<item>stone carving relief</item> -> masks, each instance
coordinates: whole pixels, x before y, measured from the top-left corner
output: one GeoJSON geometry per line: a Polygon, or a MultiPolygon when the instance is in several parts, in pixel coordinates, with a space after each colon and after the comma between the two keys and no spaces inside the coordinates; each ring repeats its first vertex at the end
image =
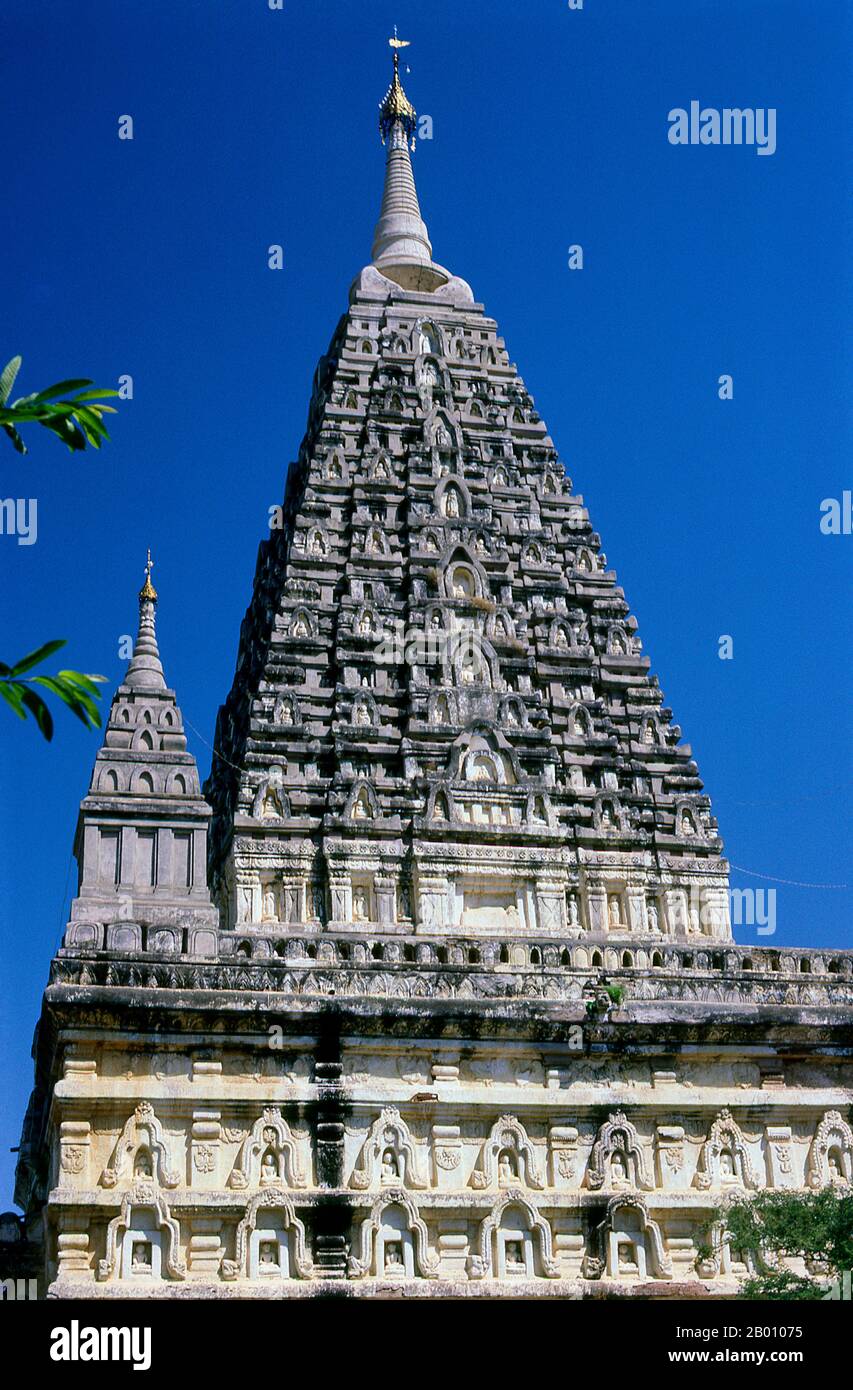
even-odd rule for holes
{"type": "Polygon", "coordinates": [[[475,1252],[468,1257],[467,1269],[470,1279],[505,1278],[561,1277],[559,1265],[553,1254],[551,1227],[522,1191],[517,1189],[508,1191],[496,1204],[492,1211],[481,1224],[475,1252]]]}
{"type": "Polygon", "coordinates": [[[504,1115],[493,1125],[489,1136],[483,1146],[479,1161],[471,1176],[470,1185],[479,1190],[495,1187],[518,1187],[522,1185],[535,1190],[542,1190],[545,1184],[537,1162],[533,1147],[523,1126],[514,1116],[504,1115]]]}
{"type": "Polygon", "coordinates": [[[278,1107],[267,1107],[242,1144],[228,1182],[229,1187],[243,1189],[260,1184],[286,1184],[293,1189],[306,1187],[307,1179],[299,1161],[297,1144],[289,1127],[278,1107]]]}
{"type": "Polygon", "coordinates": [[[418,1154],[409,1129],[396,1108],[387,1106],[373,1124],[366,1138],[351,1176],[350,1184],[354,1189],[363,1190],[382,1184],[419,1189],[427,1188],[428,1182],[423,1174],[418,1154]]]}
{"type": "Polygon", "coordinates": [[[152,1182],[136,1182],[124,1195],[119,1214],[108,1223],[105,1257],[98,1262],[97,1281],[106,1282],[117,1276],[122,1279],[166,1277],[182,1281],[186,1275],[186,1265],[179,1255],[180,1235],[178,1221],[171,1216],[165,1197],[152,1182]]]}
{"type": "Polygon", "coordinates": [[[808,1161],[807,1182],[809,1187],[817,1188],[829,1185],[836,1186],[849,1186],[853,1181],[853,1131],[838,1111],[828,1111],[818,1125],[811,1147],[808,1161]]]}
{"type": "Polygon", "coordinates": [[[701,1150],[695,1181],[696,1186],[701,1189],[740,1185],[753,1189],[758,1188],[759,1184],[743,1134],[727,1108],[719,1113],[701,1150]]]}
{"type": "Polygon", "coordinates": [[[429,1250],[427,1229],[413,1200],[401,1189],[390,1189],[374,1201],[370,1216],[362,1222],[358,1247],[360,1253],[349,1257],[347,1269],[350,1277],[356,1279],[371,1276],[377,1278],[435,1278],[438,1274],[438,1257],[429,1250]]]}
{"type": "Polygon", "coordinates": [[[622,1110],[612,1114],[600,1128],[591,1153],[587,1173],[589,1188],[598,1189],[603,1187],[652,1189],[654,1184],[649,1175],[645,1156],[635,1128],[622,1110]]]}
{"type": "Polygon", "coordinates": [[[581,1263],[584,1278],[597,1279],[605,1275],[614,1279],[632,1277],[642,1280],[652,1275],[662,1279],[672,1279],[672,1264],[665,1250],[660,1227],[649,1215],[645,1201],[638,1195],[614,1196],[609,1201],[605,1218],[593,1232],[589,1250],[581,1263]]]}
{"type": "Polygon", "coordinates": [[[304,1223],[296,1217],[291,1199],[281,1187],[270,1187],[252,1197],[237,1228],[234,1260],[223,1259],[221,1269],[223,1279],[230,1282],[239,1278],[255,1279],[270,1276],[310,1279],[315,1272],[307,1249],[304,1223]],[[261,1226],[260,1215],[263,1211],[270,1214],[267,1227],[261,1226]]]}
{"type": "Polygon", "coordinates": [[[108,1166],[104,1169],[101,1179],[103,1187],[114,1188],[122,1178],[156,1183],[171,1189],[179,1186],[180,1174],[171,1168],[161,1123],[156,1117],[149,1101],[142,1101],[128,1119],[116,1144],[108,1166]]]}

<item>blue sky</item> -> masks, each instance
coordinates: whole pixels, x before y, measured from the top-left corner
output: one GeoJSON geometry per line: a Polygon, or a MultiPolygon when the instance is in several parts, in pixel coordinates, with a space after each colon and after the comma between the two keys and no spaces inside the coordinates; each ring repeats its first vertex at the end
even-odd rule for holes
{"type": "MultiPolygon", "coordinates": [[[[418,142],[414,167],[436,259],[467,279],[498,324],[602,537],[666,696],[698,760],[739,885],[777,888],[775,944],[850,945],[850,891],[772,882],[850,884],[851,537],[820,533],[820,502],[851,488],[849,407],[850,215],[850,10],[835,0],[585,0],[581,12],[560,3],[361,3],[251,0],[87,0],[6,0],[2,17],[4,166],[3,359],[22,353],[22,392],[77,374],[107,385],[130,372],[135,388],[101,454],[71,455],[45,431],[29,429],[26,460],[3,444],[4,496],[38,498],[38,543],[1,536],[3,660],[59,635],[70,638],[64,663],[120,680],[119,639],[134,628],[146,545],[155,552],[161,654],[191,731],[190,744],[206,776],[216,710],[231,684],[240,621],[250,596],[256,549],[304,430],[312,376],[370,246],[384,171],[375,113],[388,81],[391,25],[412,41],[404,84],[418,111],[433,116],[433,140],[418,142]],[[777,151],[669,144],[667,113],[690,104],[777,109],[777,151]],[[568,245],[584,246],[584,270],[567,269],[568,245]],[[267,247],[284,246],[284,270],[267,269],[267,247]],[[133,115],[134,141],[118,140],[118,118],[133,115]],[[720,374],[733,375],[733,400],[718,400],[720,374]],[[720,635],[733,636],[734,660],[718,659],[720,635]]],[[[67,917],[73,827],[99,740],[60,710],[52,747],[9,716],[0,725],[6,785],[3,836],[0,1206],[4,1205],[30,1080],[29,1045],[50,958],[67,917]]]]}

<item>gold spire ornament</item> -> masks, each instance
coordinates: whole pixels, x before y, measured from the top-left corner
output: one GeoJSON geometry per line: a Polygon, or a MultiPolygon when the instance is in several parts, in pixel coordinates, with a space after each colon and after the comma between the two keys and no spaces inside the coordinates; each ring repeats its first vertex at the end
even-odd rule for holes
{"type": "Polygon", "coordinates": [[[156,602],[158,597],[156,590],[151,582],[151,572],[154,562],[152,561],[150,547],[147,550],[147,560],[145,568],[145,582],[139,593],[139,602],[152,601],[156,602]]]}
{"type": "Polygon", "coordinates": [[[406,96],[399,78],[399,50],[410,45],[410,41],[402,40],[397,37],[396,25],[393,35],[388,42],[393,51],[393,74],[392,81],[380,106],[379,127],[383,145],[396,125],[400,125],[407,139],[411,139],[414,148],[414,135],[417,119],[416,112],[406,96]]]}

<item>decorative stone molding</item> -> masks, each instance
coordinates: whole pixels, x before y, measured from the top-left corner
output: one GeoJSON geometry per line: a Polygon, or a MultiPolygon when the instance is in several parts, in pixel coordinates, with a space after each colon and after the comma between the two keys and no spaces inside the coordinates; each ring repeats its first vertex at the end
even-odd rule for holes
{"type": "Polygon", "coordinates": [[[116,1144],[110,1162],[101,1177],[102,1186],[109,1188],[115,1187],[128,1172],[131,1156],[141,1148],[147,1148],[151,1158],[151,1179],[169,1189],[177,1187],[180,1181],[180,1174],[171,1168],[161,1125],[149,1101],[142,1101],[128,1119],[116,1144]]]}
{"type": "Polygon", "coordinates": [[[228,1181],[229,1187],[241,1190],[267,1182],[278,1184],[284,1182],[291,1188],[305,1188],[307,1179],[299,1160],[296,1142],[278,1107],[266,1107],[242,1144],[228,1181]],[[268,1173],[264,1173],[264,1157],[272,1149],[272,1160],[268,1173]]]}
{"type": "Polygon", "coordinates": [[[470,1184],[473,1188],[481,1190],[498,1186],[515,1187],[520,1183],[531,1189],[542,1190],[545,1184],[538,1165],[533,1147],[522,1124],[513,1115],[504,1115],[493,1125],[489,1136],[484,1143],[478,1164],[471,1175],[470,1184]]]}
{"type": "Polygon", "coordinates": [[[221,1271],[223,1279],[230,1282],[242,1278],[250,1278],[250,1237],[257,1227],[259,1211],[272,1210],[286,1232],[292,1233],[291,1253],[297,1277],[310,1280],[314,1274],[313,1264],[307,1251],[305,1227],[302,1221],[296,1217],[292,1201],[287,1192],[281,1187],[270,1187],[252,1196],[249,1202],[244,1216],[237,1228],[234,1259],[222,1259],[221,1271]]]}

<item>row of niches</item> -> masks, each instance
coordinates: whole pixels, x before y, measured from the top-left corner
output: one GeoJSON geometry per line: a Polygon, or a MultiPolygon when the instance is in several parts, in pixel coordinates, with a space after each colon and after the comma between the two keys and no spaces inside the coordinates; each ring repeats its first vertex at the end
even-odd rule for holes
{"type": "Polygon", "coordinates": [[[391,966],[412,964],[433,969],[444,967],[486,969],[502,966],[521,971],[659,971],[669,974],[772,975],[853,978],[853,956],[813,952],[753,950],[705,950],[668,943],[657,948],[649,942],[632,947],[578,942],[495,940],[477,936],[475,945],[470,939],[460,940],[448,931],[447,940],[407,939],[398,935],[375,935],[365,938],[320,931],[320,919],[316,919],[317,935],[277,937],[265,929],[262,935],[242,936],[238,930],[225,931],[219,942],[222,957],[282,962],[295,966],[365,966],[375,963],[391,966]]]}
{"type": "MultiPolygon", "coordinates": [[[[603,1120],[583,1112],[525,1121],[510,1113],[458,1123],[443,1109],[441,1122],[428,1125],[421,1116],[409,1122],[396,1105],[387,1105],[372,1120],[366,1115],[345,1122],[341,1186],[357,1191],[376,1191],[392,1185],[411,1191],[492,1191],[515,1187],[534,1194],[551,1189],[591,1193],[613,1191],[686,1193],[727,1190],[853,1188],[853,1132],[841,1111],[832,1108],[816,1114],[787,1114],[776,1107],[765,1117],[749,1107],[741,1115],[728,1108],[683,1118],[612,1109],[603,1120]]],[[[62,1122],[52,1184],[122,1190],[141,1180],[173,1192],[180,1189],[256,1191],[273,1183],[300,1192],[318,1187],[319,1158],[309,1129],[287,1119],[278,1105],[266,1105],[252,1124],[223,1122],[218,1111],[184,1129],[167,1131],[151,1102],[144,1101],[127,1118],[118,1135],[100,1125],[96,1134],[86,1121],[62,1122]]]]}
{"type": "Polygon", "coordinates": [[[466,361],[485,366],[508,366],[508,358],[503,340],[496,337],[494,327],[473,329],[456,322],[441,324],[429,319],[421,318],[412,323],[400,320],[380,326],[367,320],[357,326],[354,320],[349,323],[346,350],[361,356],[414,358],[428,356],[466,361]]]}
{"type": "MultiPolygon", "coordinates": [[[[745,1276],[781,1267],[800,1273],[821,1273],[799,1261],[772,1261],[759,1253],[734,1251],[712,1209],[689,1214],[656,1209],[643,1195],[613,1194],[590,1224],[577,1212],[557,1210],[527,1197],[522,1190],[507,1189],[486,1211],[454,1207],[442,1212],[398,1188],[390,1187],[371,1202],[352,1204],[345,1270],[347,1281],[375,1281],[402,1289],[421,1280],[459,1282],[488,1281],[527,1291],[540,1279],[574,1283],[605,1279],[616,1284],[663,1280],[689,1282],[716,1280],[730,1292],[745,1276]]],[[[231,1210],[205,1211],[204,1218],[178,1212],[165,1196],[143,1180],[126,1193],[118,1215],[107,1222],[98,1210],[89,1214],[85,1233],[63,1242],[64,1211],[58,1209],[58,1288],[73,1290],[94,1278],[103,1285],[119,1284],[143,1292],[154,1283],[187,1281],[242,1286],[274,1295],[284,1281],[328,1278],[328,1267],[315,1263],[312,1235],[313,1208],[300,1208],[283,1187],[271,1186],[253,1196],[239,1218],[231,1210]]]]}
{"type": "MultiPolygon", "coordinates": [[[[459,1277],[673,1277],[668,1234],[684,1277],[746,1272],[730,1250],[727,1268],[718,1230],[707,1252],[707,1226],[715,1205],[709,1202],[674,1209],[655,1205],[654,1192],[695,1191],[709,1198],[767,1187],[779,1189],[830,1187],[847,1194],[853,1177],[853,1134],[838,1111],[824,1113],[808,1142],[796,1142],[790,1125],[766,1125],[760,1138],[750,1140],[728,1110],[721,1111],[703,1139],[691,1143],[682,1125],[658,1125],[652,1152],[622,1111],[613,1113],[581,1147],[578,1129],[564,1124],[551,1126],[546,1150],[532,1142],[523,1125],[512,1115],[501,1116],[471,1156],[455,1125],[435,1126],[427,1144],[416,1140],[396,1109],[386,1108],[365,1134],[350,1133],[349,1189],[373,1195],[366,1212],[354,1204],[348,1273],[352,1277],[395,1275],[436,1277],[440,1266],[434,1237],[452,1214],[425,1197],[429,1190],[482,1193],[488,1201],[452,1207],[455,1241],[443,1243],[459,1277]],[[591,1222],[583,1209],[549,1206],[543,1192],[581,1187],[602,1197],[591,1222]]],[[[222,1232],[213,1261],[209,1238],[199,1268],[226,1278],[313,1277],[309,1232],[297,1212],[298,1193],[311,1185],[308,1158],[277,1109],[268,1108],[240,1143],[227,1185],[253,1194],[243,1212],[205,1210],[205,1233],[222,1232]]],[[[119,1213],[107,1222],[89,1222],[94,1249],[106,1250],[96,1270],[98,1279],[185,1277],[178,1222],[170,1209],[181,1179],[171,1168],[160,1125],[149,1106],[129,1119],[100,1182],[123,1192],[119,1213]]],[[[220,1176],[217,1141],[192,1143],[192,1190],[211,1190],[220,1176]]],[[[76,1145],[60,1145],[59,1165],[67,1183],[88,1180],[78,1124],[76,1145]]],[[[76,1241],[65,1273],[83,1273],[92,1266],[76,1241]]]]}
{"type": "Polygon", "coordinates": [[[362,418],[369,408],[368,428],[377,416],[391,422],[399,429],[419,421],[433,404],[446,408],[469,422],[482,422],[483,428],[493,431],[525,430],[535,438],[544,428],[535,409],[517,402],[500,403],[485,388],[475,384],[466,391],[454,391],[453,376],[433,358],[427,357],[416,363],[414,375],[416,385],[412,387],[408,381],[387,389],[361,389],[361,384],[348,386],[343,382],[333,391],[331,403],[346,413],[362,418]]]}
{"type": "Polygon", "coordinates": [[[518,934],[631,935],[688,939],[731,935],[724,879],[712,886],[667,884],[652,888],[638,882],[593,881],[561,889],[553,880],[544,885],[520,872],[503,878],[482,873],[413,882],[410,875],[391,862],[378,874],[358,868],[345,873],[335,869],[328,878],[313,877],[309,871],[290,868],[267,873],[240,868],[232,896],[233,924],[291,925],[332,923],[394,927],[400,925],[451,933],[475,929],[488,937],[505,930],[518,934]]]}

